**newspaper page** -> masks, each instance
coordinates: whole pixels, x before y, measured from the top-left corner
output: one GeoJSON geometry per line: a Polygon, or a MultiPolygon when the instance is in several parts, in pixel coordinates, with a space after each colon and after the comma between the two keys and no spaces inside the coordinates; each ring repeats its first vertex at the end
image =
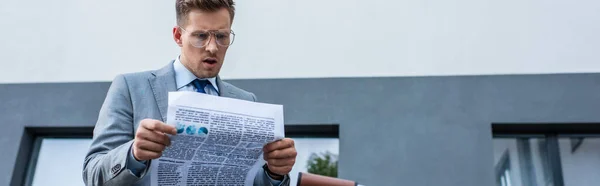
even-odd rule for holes
{"type": "Polygon", "coordinates": [[[202,185],[252,185],[257,171],[261,171],[264,163],[262,147],[266,144],[284,137],[283,112],[283,105],[259,103],[192,92],[170,92],[168,105],[167,124],[175,126],[178,134],[171,136],[172,145],[166,148],[161,158],[151,161],[151,186],[202,185]]]}

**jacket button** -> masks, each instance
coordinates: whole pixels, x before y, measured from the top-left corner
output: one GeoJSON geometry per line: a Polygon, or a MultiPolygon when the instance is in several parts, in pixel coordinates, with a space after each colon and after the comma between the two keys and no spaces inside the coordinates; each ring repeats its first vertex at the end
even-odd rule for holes
{"type": "Polygon", "coordinates": [[[120,171],[121,167],[121,166],[122,165],[118,164],[114,166],[113,166],[111,170],[112,174],[115,174],[120,171]]]}

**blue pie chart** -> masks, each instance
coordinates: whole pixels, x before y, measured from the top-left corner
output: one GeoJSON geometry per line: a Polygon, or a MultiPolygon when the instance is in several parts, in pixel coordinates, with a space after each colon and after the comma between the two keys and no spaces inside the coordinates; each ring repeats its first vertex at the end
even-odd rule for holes
{"type": "Polygon", "coordinates": [[[202,136],[206,136],[208,133],[208,129],[205,127],[200,127],[198,130],[198,135],[202,136]]]}
{"type": "Polygon", "coordinates": [[[196,132],[196,127],[192,125],[188,126],[187,126],[186,130],[186,134],[190,135],[194,135],[196,132]]]}
{"type": "Polygon", "coordinates": [[[185,125],[180,123],[177,123],[176,127],[177,131],[177,134],[180,134],[184,132],[185,125]]]}

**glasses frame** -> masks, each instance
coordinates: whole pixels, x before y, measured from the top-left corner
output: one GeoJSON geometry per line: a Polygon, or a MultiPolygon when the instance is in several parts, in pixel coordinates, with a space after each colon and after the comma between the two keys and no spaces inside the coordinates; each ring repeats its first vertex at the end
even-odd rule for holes
{"type": "MultiPolygon", "coordinates": [[[[230,37],[231,39],[230,44],[226,45],[220,44],[216,38],[215,33],[216,32],[220,31],[218,30],[206,30],[208,31],[205,31],[209,33],[209,37],[207,41],[201,46],[196,46],[191,40],[189,41],[191,45],[197,48],[202,48],[208,45],[208,43],[210,43],[212,38],[214,37],[218,46],[227,47],[233,45],[235,38],[235,34],[233,30],[230,30],[230,37]]],[[[178,26],[179,28],[185,32],[186,32],[190,33],[182,27],[180,26],[178,26]]]]}

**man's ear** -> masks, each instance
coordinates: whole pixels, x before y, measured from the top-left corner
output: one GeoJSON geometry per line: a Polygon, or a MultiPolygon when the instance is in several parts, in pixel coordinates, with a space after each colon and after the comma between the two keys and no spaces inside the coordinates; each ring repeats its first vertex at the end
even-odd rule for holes
{"type": "Polygon", "coordinates": [[[174,28],[173,26],[173,38],[175,42],[176,42],[178,46],[183,47],[182,41],[181,38],[182,35],[179,26],[175,26],[174,28]]]}

